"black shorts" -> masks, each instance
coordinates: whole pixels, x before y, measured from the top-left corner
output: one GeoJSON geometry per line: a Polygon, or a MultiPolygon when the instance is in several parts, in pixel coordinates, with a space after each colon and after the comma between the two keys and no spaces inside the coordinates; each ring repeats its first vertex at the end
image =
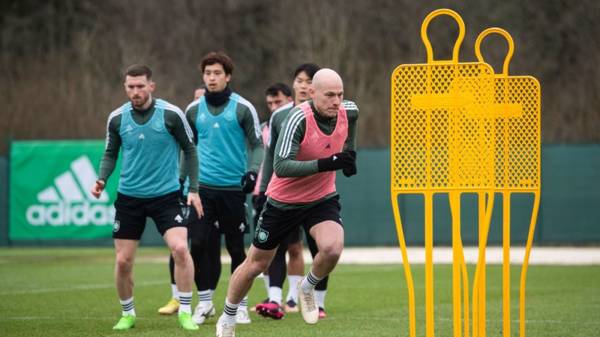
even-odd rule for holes
{"type": "Polygon", "coordinates": [[[333,197],[307,208],[294,209],[290,210],[283,210],[274,206],[267,202],[261,215],[258,222],[258,227],[255,233],[253,244],[257,248],[265,250],[270,250],[274,249],[293,232],[298,232],[299,227],[302,226],[308,235],[310,228],[319,223],[330,220],[343,225],[340,215],[341,208],[338,195],[333,197]]]}
{"type": "Polygon", "coordinates": [[[241,191],[218,190],[200,187],[199,192],[203,208],[204,215],[200,220],[193,209],[190,215],[190,237],[194,240],[203,240],[211,230],[217,230],[221,233],[226,234],[238,234],[242,235],[249,232],[246,217],[246,194],[241,191]]]}
{"type": "MultiPolygon", "coordinates": [[[[281,243],[285,243],[289,245],[302,241],[302,227],[300,226],[295,230],[291,230],[287,236],[281,243]]],[[[254,232],[255,234],[258,229],[258,218],[259,220],[261,214],[264,207],[265,206],[261,206],[260,209],[259,214],[258,212],[255,216],[254,223],[254,232]]],[[[264,205],[268,204],[267,203],[266,201],[264,205]]]]}
{"type": "Polygon", "coordinates": [[[154,221],[161,236],[169,229],[175,227],[187,227],[188,207],[181,200],[179,190],[162,196],[150,198],[137,198],[118,193],[115,203],[116,214],[113,229],[113,238],[118,239],[123,239],[140,240],[146,224],[146,218],[149,217],[154,221]]]}
{"type": "MultiPolygon", "coordinates": [[[[299,226],[295,229],[291,230],[288,234],[284,239],[280,241],[280,244],[291,245],[300,242],[302,242],[302,226],[299,226]]],[[[258,226],[255,226],[255,230],[254,234],[256,235],[256,231],[258,230],[258,226]]],[[[260,215],[256,217],[258,218],[260,215]]]]}
{"type": "Polygon", "coordinates": [[[302,241],[302,229],[300,226],[295,230],[291,230],[285,239],[285,242],[289,245],[302,241]]]}

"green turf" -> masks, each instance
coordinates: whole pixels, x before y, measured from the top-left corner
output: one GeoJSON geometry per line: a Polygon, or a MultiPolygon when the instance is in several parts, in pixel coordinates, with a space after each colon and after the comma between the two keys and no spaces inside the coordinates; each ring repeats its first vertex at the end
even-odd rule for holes
{"type": "MultiPolygon", "coordinates": [[[[141,248],[135,268],[135,300],[138,319],[134,330],[114,333],[111,328],[119,318],[120,310],[113,284],[113,253],[111,249],[13,249],[0,249],[0,336],[38,337],[139,336],[214,336],[215,319],[211,319],[196,332],[186,332],[179,328],[175,317],[159,316],[155,310],[169,299],[167,266],[163,261],[167,253],[165,249],[141,248]]],[[[343,265],[337,268],[332,276],[327,299],[328,318],[313,326],[305,325],[298,314],[288,314],[283,321],[273,321],[261,318],[252,313],[253,324],[238,327],[237,336],[408,336],[407,295],[403,271],[400,265],[349,266],[343,265]]],[[[600,267],[531,266],[528,274],[527,319],[527,336],[587,337],[600,335],[600,267]]],[[[451,266],[436,266],[436,336],[451,336],[451,266]]],[[[497,266],[490,266],[488,276],[488,336],[501,336],[501,269],[497,266]]],[[[417,291],[418,335],[423,336],[423,266],[413,266],[417,291]]],[[[519,267],[513,268],[512,326],[514,336],[518,335],[518,286],[519,267]]],[[[229,272],[224,272],[215,299],[218,309],[222,308],[229,272]]],[[[255,303],[265,298],[264,287],[261,281],[255,283],[250,294],[250,302],[255,303]]]]}

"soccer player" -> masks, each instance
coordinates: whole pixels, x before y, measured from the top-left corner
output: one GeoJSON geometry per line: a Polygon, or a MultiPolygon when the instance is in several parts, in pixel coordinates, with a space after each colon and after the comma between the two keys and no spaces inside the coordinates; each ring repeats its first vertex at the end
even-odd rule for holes
{"type": "Polygon", "coordinates": [[[343,100],[344,89],[341,77],[332,69],[322,69],[314,74],[311,92],[311,101],[305,102],[294,108],[286,119],[281,137],[277,141],[274,160],[274,174],[267,190],[268,200],[259,220],[258,227],[247,258],[235,271],[230,281],[223,313],[216,324],[216,336],[235,336],[236,313],[241,301],[250,288],[255,277],[265,269],[275,254],[275,249],[289,233],[301,226],[314,238],[319,251],[315,257],[310,272],[303,278],[299,287],[299,305],[304,321],[310,324],[317,324],[319,313],[315,300],[314,289],[317,283],[329,274],[335,267],[343,249],[344,234],[340,212],[341,207],[335,185],[336,171],[341,169],[346,177],[356,174],[356,156],[354,144],[358,110],[355,103],[343,100]]]}
{"type": "MultiPolygon", "coordinates": [[[[252,309],[264,316],[279,319],[283,318],[284,313],[281,309],[281,297],[283,281],[286,273],[285,258],[286,247],[279,247],[282,251],[283,261],[278,261],[277,266],[271,265],[270,268],[264,271],[262,276],[268,296],[265,300],[257,305],[252,309]],[[270,285],[269,271],[273,267],[275,276],[272,288],[270,285]],[[269,296],[275,297],[274,301],[269,301],[269,296]],[[270,294],[275,292],[275,296],[270,294]]],[[[292,90],[286,85],[282,83],[276,83],[265,89],[266,102],[271,116],[275,111],[279,111],[282,106],[289,107],[293,106],[292,90]]],[[[260,184],[257,184],[252,198],[254,211],[254,223],[255,229],[261,212],[266,201],[265,190],[260,191],[260,184]]],[[[289,262],[291,266],[300,266],[300,271],[296,271],[301,279],[304,263],[302,253],[302,244],[299,240],[299,249],[290,251],[290,260],[289,262]]],[[[265,158],[267,155],[270,138],[270,120],[262,126],[263,140],[265,147],[265,158]]],[[[268,172],[268,181],[272,172],[272,158],[268,161],[269,169],[265,171],[264,164],[264,160],[259,173],[258,181],[262,181],[262,176],[264,172],[268,172]]],[[[299,276],[296,275],[290,275],[290,278],[299,276]]]]}
{"type": "MultiPolygon", "coordinates": [[[[129,101],[111,113],[107,123],[106,149],[101,162],[99,178],[91,189],[92,196],[99,198],[105,187],[107,180],[114,170],[120,148],[123,148],[118,194],[115,204],[116,211],[113,233],[116,255],[115,277],[117,290],[122,308],[122,317],[112,329],[125,330],[134,327],[136,319],[133,297],[133,267],[136,250],[145,227],[146,217],[152,218],[170,250],[175,262],[175,280],[180,291],[179,323],[185,330],[198,330],[198,326],[192,321],[191,310],[193,264],[187,245],[187,209],[180,201],[178,160],[180,147],[184,154],[190,181],[197,182],[197,172],[198,162],[191,129],[180,109],[164,100],[151,97],[155,87],[150,69],[143,65],[132,65],[126,70],[124,87],[129,101]]],[[[203,211],[196,184],[192,186],[186,204],[192,205],[197,215],[202,217],[203,211]]]]}
{"type": "MultiPolygon", "coordinates": [[[[268,295],[268,299],[257,305],[255,310],[261,315],[275,319],[281,319],[285,315],[282,306],[282,289],[286,274],[285,255],[287,249],[290,256],[288,272],[289,288],[285,306],[285,312],[298,312],[298,301],[297,286],[304,273],[304,265],[301,227],[291,232],[287,238],[281,243],[270,266],[267,274],[263,276],[268,295]]],[[[287,104],[273,112],[269,122],[271,131],[269,145],[266,150],[264,164],[262,168],[260,188],[260,195],[263,199],[262,205],[266,199],[265,193],[273,172],[273,153],[285,119],[293,107],[298,105],[310,98],[309,92],[314,74],[320,69],[318,65],[311,63],[300,64],[295,70],[293,80],[294,100],[292,104],[287,104]]],[[[318,284],[317,289],[327,284],[327,278],[318,284]]],[[[314,254],[316,254],[316,246],[314,246],[314,254]]]]}
{"type": "MultiPolygon", "coordinates": [[[[187,107],[186,116],[196,137],[199,162],[199,193],[203,201],[204,215],[199,221],[195,219],[190,223],[191,237],[191,252],[194,262],[196,283],[200,301],[194,310],[193,319],[198,324],[202,324],[207,318],[215,315],[215,310],[212,300],[213,293],[217,286],[221,271],[220,249],[221,245],[221,234],[224,234],[226,247],[232,261],[231,272],[244,261],[246,256],[243,238],[248,230],[245,205],[246,195],[254,190],[257,178],[257,172],[264,154],[258,117],[254,106],[238,94],[233,92],[228,85],[231,79],[234,66],[232,61],[226,54],[219,52],[211,52],[202,59],[200,67],[207,92],[187,107]]],[[[247,299],[243,299],[236,322],[244,324],[250,323],[247,307],[247,299]]]]}
{"type": "MultiPolygon", "coordinates": [[[[269,118],[274,111],[287,104],[293,101],[291,89],[285,83],[274,83],[265,90],[266,101],[269,112],[269,118]]],[[[260,214],[267,197],[260,190],[260,184],[257,183],[254,190],[252,194],[252,201],[254,213],[253,223],[255,228],[260,214]]],[[[267,121],[260,124],[263,146],[265,150],[268,145],[270,132],[269,121],[267,121]]],[[[261,182],[263,167],[262,162],[257,179],[257,182],[261,182]]]]}
{"type": "MultiPolygon", "coordinates": [[[[162,307],[158,308],[158,313],[164,315],[170,315],[178,312],[179,306],[180,305],[179,300],[178,290],[175,282],[174,273],[174,269],[175,265],[174,260],[172,256],[170,256],[169,261],[169,265],[170,279],[172,295],[171,299],[162,307]]],[[[194,101],[198,99],[203,96],[206,90],[205,86],[203,84],[194,91],[194,101]]],[[[184,179],[180,179],[182,194],[184,190],[184,179]]],[[[189,183],[185,186],[189,186],[189,183]]]]}

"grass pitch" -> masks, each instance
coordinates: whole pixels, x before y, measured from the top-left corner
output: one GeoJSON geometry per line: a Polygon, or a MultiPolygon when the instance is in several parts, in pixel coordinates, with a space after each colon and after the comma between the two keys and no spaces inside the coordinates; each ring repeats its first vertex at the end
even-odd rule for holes
{"type": "MultiPolygon", "coordinates": [[[[135,301],[138,318],[135,329],[115,333],[111,329],[121,315],[113,280],[113,251],[109,248],[32,249],[10,248],[0,250],[0,337],[60,337],[137,336],[141,337],[214,336],[216,318],[210,319],[196,332],[186,332],[179,328],[175,316],[161,316],[155,311],[168,300],[170,293],[166,261],[167,249],[139,248],[135,269],[135,301]]],[[[281,321],[268,320],[251,313],[252,324],[237,327],[237,336],[263,336],[267,337],[296,336],[408,336],[407,295],[403,271],[401,265],[339,265],[332,275],[326,302],[329,317],[313,326],[304,324],[299,314],[289,314],[281,321]]],[[[530,266],[527,287],[527,336],[559,337],[600,336],[600,268],[596,266],[530,266]]],[[[452,336],[451,265],[442,265],[435,268],[436,289],[435,298],[436,336],[452,336]]],[[[501,266],[488,266],[488,336],[501,336],[501,266]]],[[[423,265],[415,265],[413,269],[417,294],[417,335],[424,336],[424,308],[423,265]]],[[[518,336],[518,286],[520,266],[512,269],[512,336],[518,336]]],[[[229,277],[229,267],[226,265],[214,300],[220,314],[229,277]]],[[[249,297],[250,305],[265,299],[264,287],[261,279],[254,284],[249,297]]]]}

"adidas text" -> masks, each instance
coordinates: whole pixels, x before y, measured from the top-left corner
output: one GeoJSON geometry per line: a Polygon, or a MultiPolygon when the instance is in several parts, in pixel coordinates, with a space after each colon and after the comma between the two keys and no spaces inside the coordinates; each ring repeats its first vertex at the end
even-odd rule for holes
{"type": "Polygon", "coordinates": [[[80,203],[69,203],[61,202],[54,204],[36,204],[32,205],[27,209],[26,216],[29,223],[34,226],[43,226],[47,225],[54,226],[63,226],[68,225],[85,226],[89,225],[102,226],[112,226],[115,213],[114,207],[110,205],[96,203],[94,204],[85,201],[80,203]]]}

